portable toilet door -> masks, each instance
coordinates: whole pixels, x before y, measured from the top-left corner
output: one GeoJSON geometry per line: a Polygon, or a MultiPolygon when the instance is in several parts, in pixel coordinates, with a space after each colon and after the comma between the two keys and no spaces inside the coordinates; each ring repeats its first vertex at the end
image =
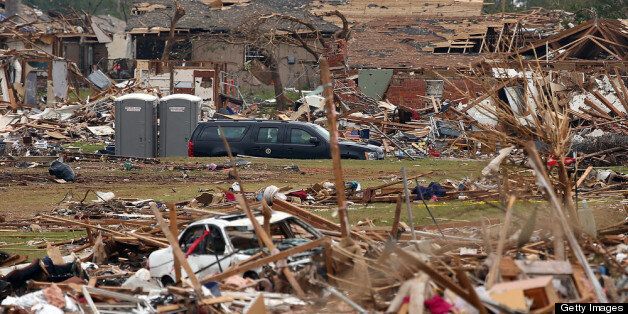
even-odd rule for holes
{"type": "Polygon", "coordinates": [[[115,153],[120,156],[139,157],[155,157],[157,152],[156,123],[156,109],[158,98],[152,95],[137,93],[123,95],[115,100],[115,153]]]}
{"type": "Polygon", "coordinates": [[[198,123],[200,107],[202,99],[196,96],[185,94],[174,94],[162,98],[159,105],[159,157],[187,156],[187,146],[192,134],[198,123]]]}

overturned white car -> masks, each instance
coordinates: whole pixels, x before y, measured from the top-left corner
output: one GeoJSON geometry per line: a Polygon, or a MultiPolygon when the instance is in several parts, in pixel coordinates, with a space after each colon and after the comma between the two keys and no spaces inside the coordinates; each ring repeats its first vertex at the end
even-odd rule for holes
{"type": "MultiPolygon", "coordinates": [[[[179,235],[179,243],[197,277],[201,278],[208,275],[221,272],[230,266],[248,258],[261,250],[251,222],[245,215],[233,215],[219,216],[198,221],[191,224],[179,235]]],[[[285,250],[322,237],[321,233],[312,226],[293,216],[282,212],[273,212],[270,222],[271,236],[273,241],[279,250],[285,250]]],[[[175,276],[172,248],[168,247],[151,253],[148,259],[148,266],[151,276],[161,282],[164,286],[173,284],[175,276]]],[[[288,258],[288,264],[292,266],[308,262],[310,253],[306,252],[288,258]]],[[[254,271],[249,271],[243,275],[255,279],[259,274],[254,271]]],[[[264,218],[259,214],[255,216],[261,225],[264,218]]]]}

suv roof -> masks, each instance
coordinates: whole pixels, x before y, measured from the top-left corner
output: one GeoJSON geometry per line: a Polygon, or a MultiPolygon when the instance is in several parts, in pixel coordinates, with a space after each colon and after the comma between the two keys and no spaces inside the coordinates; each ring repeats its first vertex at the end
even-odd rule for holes
{"type": "MultiPolygon", "coordinates": [[[[245,214],[239,214],[237,215],[228,215],[218,216],[197,221],[190,224],[190,226],[209,224],[212,224],[222,228],[227,227],[247,227],[247,229],[253,229],[252,223],[245,214]]],[[[272,214],[270,224],[275,223],[294,216],[283,212],[273,212],[272,214]]],[[[263,224],[263,216],[259,213],[255,213],[254,215],[259,224],[263,224]]]]}
{"type": "Polygon", "coordinates": [[[214,120],[205,121],[198,124],[201,125],[205,125],[217,122],[224,123],[233,123],[235,124],[243,122],[260,123],[284,124],[305,125],[313,125],[315,124],[309,122],[293,121],[271,120],[258,120],[250,119],[242,120],[220,119],[216,119],[214,120]]]}

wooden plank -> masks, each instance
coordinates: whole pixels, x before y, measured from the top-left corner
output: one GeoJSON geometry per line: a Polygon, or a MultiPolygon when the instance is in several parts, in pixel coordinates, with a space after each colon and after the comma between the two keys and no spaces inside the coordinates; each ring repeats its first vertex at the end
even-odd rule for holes
{"type": "MultiPolygon", "coordinates": [[[[167,206],[169,210],[169,222],[170,232],[174,235],[178,235],[179,233],[177,223],[177,216],[176,205],[173,203],[168,203],[167,206]]],[[[174,263],[175,279],[175,283],[178,284],[181,282],[181,267],[179,262],[175,257],[174,259],[174,263]]]]}
{"type": "Polygon", "coordinates": [[[625,117],[624,113],[620,111],[598,91],[593,91],[592,94],[605,106],[612,112],[616,115],[620,117],[625,117]]]}
{"type": "Polygon", "coordinates": [[[201,300],[197,303],[201,306],[205,306],[212,305],[220,303],[230,302],[234,300],[234,298],[229,296],[222,296],[218,297],[215,297],[201,300]]]}
{"type": "Polygon", "coordinates": [[[332,80],[328,62],[325,57],[321,57],[319,62],[320,66],[321,85],[324,86],[323,95],[325,99],[325,105],[327,113],[328,130],[331,134],[330,139],[330,148],[332,160],[334,177],[336,189],[336,196],[338,207],[338,213],[340,224],[340,230],[342,237],[350,241],[351,237],[351,232],[348,217],[347,206],[340,155],[340,150],[338,140],[339,136],[337,126],[337,114],[334,100],[332,80]]]}
{"type": "Polygon", "coordinates": [[[169,228],[157,207],[156,203],[150,202],[150,207],[154,214],[159,225],[170,244],[172,250],[175,257],[179,262],[185,271],[188,277],[197,296],[200,297],[204,295],[202,289],[201,285],[193,270],[188,263],[184,253],[183,253],[176,237],[171,233],[169,228]]]}
{"type": "Polygon", "coordinates": [[[526,150],[528,153],[530,164],[534,171],[540,186],[542,186],[546,191],[560,224],[565,234],[574,254],[581,265],[595,291],[598,302],[607,303],[608,300],[597,278],[589,266],[587,258],[584,254],[572,230],[568,220],[563,211],[561,203],[556,195],[553,187],[549,182],[545,169],[545,166],[540,157],[536,148],[535,143],[531,141],[527,145],[526,150]]]}
{"type": "MultiPolygon", "coordinates": [[[[273,202],[273,208],[276,210],[283,211],[303,219],[309,221],[314,224],[324,227],[321,229],[326,229],[340,232],[340,226],[328,220],[313,214],[306,210],[302,209],[291,203],[276,198],[273,202]]],[[[354,236],[360,237],[360,234],[354,231],[351,231],[354,236]]]]}
{"type": "Polygon", "coordinates": [[[593,169],[593,166],[588,166],[585,171],[582,175],[577,181],[575,188],[576,186],[576,188],[580,186],[584,181],[593,169]]]}
{"type": "Polygon", "coordinates": [[[91,287],[83,285],[82,287],[86,290],[91,294],[104,296],[110,298],[116,299],[121,301],[125,301],[135,303],[137,304],[142,302],[142,300],[132,295],[102,289],[98,288],[91,287]]]}
{"type": "Polygon", "coordinates": [[[81,226],[95,229],[110,233],[111,234],[123,237],[128,236],[132,237],[147,243],[153,245],[160,247],[168,247],[168,244],[154,239],[152,238],[129,232],[119,232],[112,229],[107,228],[96,225],[89,224],[76,220],[72,220],[43,214],[40,216],[47,220],[62,222],[72,225],[77,225],[81,226]]]}
{"type": "Polygon", "coordinates": [[[86,286],[82,286],[82,293],[87,303],[93,314],[98,314],[100,313],[98,309],[95,305],[93,299],[92,299],[90,294],[88,291],[86,286]]]}

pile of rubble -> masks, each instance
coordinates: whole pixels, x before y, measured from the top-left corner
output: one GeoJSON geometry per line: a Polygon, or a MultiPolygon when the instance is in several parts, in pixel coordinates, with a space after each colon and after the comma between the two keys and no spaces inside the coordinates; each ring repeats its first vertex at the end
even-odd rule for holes
{"type": "MultiPolygon", "coordinates": [[[[552,310],[556,302],[626,302],[628,259],[628,219],[599,230],[585,201],[574,217],[558,197],[549,175],[534,146],[526,146],[532,170],[517,174],[521,188],[498,178],[507,173],[500,165],[514,149],[510,148],[482,171],[486,179],[481,182],[446,182],[412,187],[412,181],[430,174],[406,177],[405,173],[378,186],[364,187],[357,182],[347,181],[338,190],[335,181],[295,189],[267,187],[255,192],[246,192],[235,167],[231,169],[234,184],[221,192],[206,192],[191,200],[168,204],[150,199],[120,199],[110,192],[96,192],[77,199],[66,197],[52,213],[39,215],[33,220],[2,222],[2,229],[45,231],[84,231],[74,238],[56,242],[35,242],[30,245],[46,249],[46,256],[29,263],[26,256],[3,254],[0,282],[4,296],[3,308],[39,311],[95,312],[128,311],[153,313],[203,310],[213,312],[272,312],[293,311],[314,312],[373,311],[406,313],[426,310],[443,313],[453,310],[479,312],[526,312],[552,310]],[[504,218],[470,222],[443,222],[433,218],[433,226],[414,227],[411,208],[413,200],[420,202],[431,217],[430,204],[441,199],[460,199],[464,197],[482,200],[501,200],[504,218]],[[342,206],[342,198],[354,202],[392,201],[397,203],[391,227],[378,227],[367,221],[351,226],[319,216],[316,212],[325,209],[346,216],[348,205],[342,206]],[[527,213],[512,209],[517,198],[529,200],[534,197],[547,198],[551,207],[527,213]],[[553,215],[560,224],[549,225],[544,215],[553,215]]],[[[625,175],[615,175],[613,181],[589,166],[584,172],[574,172],[576,194],[582,199],[598,197],[618,187],[619,196],[625,194],[625,175]]]]}

